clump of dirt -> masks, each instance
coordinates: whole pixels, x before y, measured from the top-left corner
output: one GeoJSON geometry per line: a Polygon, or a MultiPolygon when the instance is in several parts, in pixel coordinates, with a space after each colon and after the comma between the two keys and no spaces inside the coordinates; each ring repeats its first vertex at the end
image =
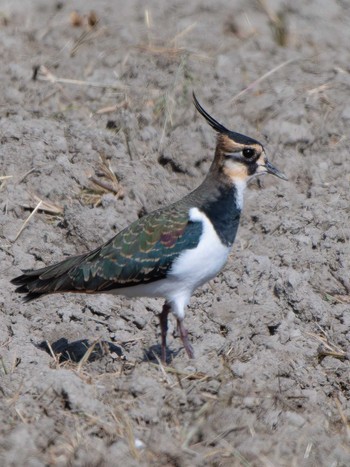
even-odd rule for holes
{"type": "Polygon", "coordinates": [[[0,286],[0,375],[0,462],[2,466],[87,465],[262,465],[345,466],[350,464],[349,431],[350,407],[349,343],[350,339],[349,155],[347,136],[350,116],[349,75],[350,10],[345,2],[255,2],[147,2],[82,1],[58,2],[13,0],[0,5],[0,19],[2,104],[0,110],[0,286]],[[186,318],[197,359],[189,361],[172,327],[169,332],[170,365],[159,365],[159,329],[157,315],[161,311],[162,301],[147,299],[129,300],[106,296],[56,295],[23,305],[8,282],[23,269],[37,268],[96,247],[143,214],[182,197],[201,182],[211,162],[216,136],[197,115],[191,102],[192,89],[210,112],[228,127],[262,141],[272,161],[290,177],[287,183],[268,176],[248,189],[239,233],[226,269],[193,296],[186,318]]]}

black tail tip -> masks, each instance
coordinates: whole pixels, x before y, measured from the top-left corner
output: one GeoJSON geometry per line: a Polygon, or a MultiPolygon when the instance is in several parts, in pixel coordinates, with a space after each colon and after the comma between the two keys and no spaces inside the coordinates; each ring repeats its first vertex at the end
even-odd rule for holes
{"type": "Polygon", "coordinates": [[[42,293],[34,292],[28,292],[27,295],[24,296],[22,300],[25,303],[29,302],[38,298],[43,295],[42,293]]]}
{"type": "Polygon", "coordinates": [[[25,274],[22,275],[12,279],[10,282],[18,287],[15,290],[16,293],[23,294],[27,294],[22,298],[24,303],[31,301],[40,297],[43,293],[39,292],[31,291],[30,290],[27,283],[28,279],[25,274]]]}
{"type": "Polygon", "coordinates": [[[30,281],[33,280],[33,274],[29,274],[34,272],[36,272],[35,271],[28,269],[24,269],[26,270],[22,270],[22,274],[12,279],[11,280],[10,282],[15,285],[22,285],[26,284],[30,281]]]}
{"type": "Polygon", "coordinates": [[[23,276],[24,275],[16,277],[10,280],[11,284],[15,285],[19,285],[23,284],[23,279],[22,281],[23,276]]]}

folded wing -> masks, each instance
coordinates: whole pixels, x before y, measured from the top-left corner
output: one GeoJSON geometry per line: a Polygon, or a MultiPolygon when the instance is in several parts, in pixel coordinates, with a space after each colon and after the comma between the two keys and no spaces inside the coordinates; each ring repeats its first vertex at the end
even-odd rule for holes
{"type": "Polygon", "coordinates": [[[202,230],[202,223],[189,221],[187,210],[180,211],[170,206],[168,209],[154,212],[135,222],[118,234],[105,244],[89,253],[68,258],[56,264],[41,269],[25,271],[22,275],[12,280],[13,284],[18,285],[16,292],[28,294],[24,297],[25,302],[31,300],[43,294],[59,292],[80,292],[91,293],[100,292],[152,282],[165,277],[173,262],[183,250],[194,248],[198,245],[202,230]]]}

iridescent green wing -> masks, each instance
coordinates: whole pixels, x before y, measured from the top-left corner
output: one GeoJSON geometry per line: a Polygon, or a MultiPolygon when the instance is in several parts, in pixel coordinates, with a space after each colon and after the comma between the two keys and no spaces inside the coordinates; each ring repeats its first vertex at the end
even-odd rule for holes
{"type": "Polygon", "coordinates": [[[95,291],[104,291],[141,284],[148,283],[164,278],[173,262],[183,250],[195,248],[198,244],[202,231],[202,223],[190,221],[188,217],[188,209],[180,211],[173,206],[165,210],[156,211],[133,223],[100,248],[85,256],[80,263],[67,272],[76,290],[95,291]]]}

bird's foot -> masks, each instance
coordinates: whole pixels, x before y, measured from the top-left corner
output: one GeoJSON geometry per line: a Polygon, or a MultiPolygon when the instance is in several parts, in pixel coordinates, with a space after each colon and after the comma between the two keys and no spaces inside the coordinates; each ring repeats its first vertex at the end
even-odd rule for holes
{"type": "Polygon", "coordinates": [[[177,322],[178,327],[178,331],[182,340],[185,349],[189,358],[193,359],[194,357],[194,351],[192,346],[188,338],[188,333],[187,329],[183,326],[183,321],[178,319],[177,322]]]}

